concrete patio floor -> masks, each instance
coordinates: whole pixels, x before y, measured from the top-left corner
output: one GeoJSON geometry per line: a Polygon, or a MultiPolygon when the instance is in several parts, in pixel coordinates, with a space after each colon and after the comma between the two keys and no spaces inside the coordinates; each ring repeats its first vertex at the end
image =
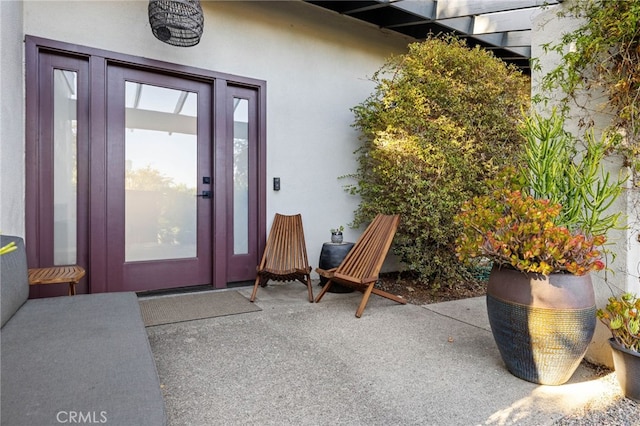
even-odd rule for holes
{"type": "MultiPolygon", "coordinates": [[[[169,425],[549,425],[583,407],[596,403],[603,393],[619,393],[610,377],[597,377],[591,369],[581,365],[568,384],[560,386],[540,386],[516,378],[505,369],[489,328],[483,297],[422,306],[403,305],[372,295],[361,319],[354,317],[361,293],[338,294],[328,293],[318,305],[307,302],[305,287],[298,282],[270,284],[258,291],[256,303],[263,311],[146,328],[163,389],[169,425]]],[[[240,288],[240,292],[249,299],[251,288],[240,288]]],[[[314,294],[321,288],[314,284],[314,294]]]]}

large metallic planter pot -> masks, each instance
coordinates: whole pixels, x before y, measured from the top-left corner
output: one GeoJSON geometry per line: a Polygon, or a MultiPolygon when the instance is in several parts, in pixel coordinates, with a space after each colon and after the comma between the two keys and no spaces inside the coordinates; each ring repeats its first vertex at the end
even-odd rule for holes
{"type": "Polygon", "coordinates": [[[567,274],[552,274],[548,276],[537,274],[527,274],[511,269],[494,267],[490,275],[487,291],[487,310],[493,335],[507,369],[515,376],[534,383],[549,385],[559,385],[568,381],[579,365],[594,334],[596,323],[596,313],[595,298],[590,275],[578,276],[567,274]]]}
{"type": "Polygon", "coordinates": [[[618,381],[625,397],[640,402],[640,353],[627,349],[617,343],[614,339],[610,339],[609,342],[611,346],[615,371],[618,381]]]}

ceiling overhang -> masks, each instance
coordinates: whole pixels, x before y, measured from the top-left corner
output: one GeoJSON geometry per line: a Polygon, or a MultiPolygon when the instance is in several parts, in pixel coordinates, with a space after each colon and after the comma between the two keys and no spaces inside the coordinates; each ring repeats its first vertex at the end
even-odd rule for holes
{"type": "Polygon", "coordinates": [[[560,3],[564,0],[384,0],[338,1],[304,0],[305,2],[408,36],[417,40],[424,40],[429,34],[450,33],[466,39],[469,46],[478,46],[492,50],[495,55],[506,62],[514,64],[525,72],[530,73],[531,43],[531,31],[533,18],[542,11],[542,6],[560,3]]]}

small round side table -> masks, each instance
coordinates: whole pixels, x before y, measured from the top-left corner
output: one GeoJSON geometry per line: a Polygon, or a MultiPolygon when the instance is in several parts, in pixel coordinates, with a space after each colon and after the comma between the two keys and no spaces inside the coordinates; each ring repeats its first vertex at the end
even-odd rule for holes
{"type": "MultiPolygon", "coordinates": [[[[319,262],[319,268],[326,270],[339,266],[340,264],[354,245],[352,242],[345,242],[341,243],[324,243],[321,252],[319,262]]],[[[328,292],[339,293],[349,293],[354,291],[354,289],[333,283],[328,292]]],[[[323,286],[327,283],[328,279],[320,276],[320,285],[323,286]]]]}

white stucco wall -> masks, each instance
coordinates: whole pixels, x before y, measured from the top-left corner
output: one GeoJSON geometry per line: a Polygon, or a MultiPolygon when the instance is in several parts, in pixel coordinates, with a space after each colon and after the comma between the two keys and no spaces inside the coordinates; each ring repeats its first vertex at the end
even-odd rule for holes
{"type": "Polygon", "coordinates": [[[24,236],[25,228],[24,202],[25,178],[24,130],[24,119],[23,46],[22,3],[13,1],[0,1],[0,231],[4,234],[24,236]]]}
{"type": "MultiPolygon", "coordinates": [[[[154,39],[149,26],[146,1],[30,1],[23,2],[0,2],[2,37],[2,131],[2,231],[24,235],[24,121],[23,36],[29,35],[259,79],[267,81],[267,215],[269,228],[275,213],[302,213],[310,261],[315,268],[323,241],[329,241],[329,229],[351,222],[358,200],[343,191],[344,182],[337,177],[356,171],[354,152],[358,144],[357,133],[350,127],[354,117],[349,109],[364,100],[374,87],[368,79],[391,53],[404,53],[409,39],[298,1],[256,2],[202,1],[205,18],[205,28],[202,40],[196,47],[184,48],[171,46],[154,39]],[[272,191],[272,177],[281,177],[280,192],[272,191]]],[[[360,231],[345,229],[345,241],[354,241],[360,231]]]]}
{"type": "MultiPolygon", "coordinates": [[[[621,224],[625,229],[609,231],[607,248],[612,252],[608,257],[608,270],[592,275],[596,297],[597,307],[605,307],[608,297],[627,291],[631,291],[640,294],[640,243],[638,239],[640,232],[640,188],[632,188],[632,182],[629,180],[625,191],[609,209],[613,212],[622,212],[624,216],[621,224]]],[[[557,65],[559,58],[557,54],[545,53],[541,46],[547,43],[557,44],[562,34],[577,28],[579,22],[566,18],[560,19],[556,16],[558,8],[565,6],[559,5],[547,10],[539,15],[534,22],[534,30],[532,36],[532,56],[540,61],[541,71],[533,75],[533,94],[537,93],[540,77],[557,65]]],[[[604,325],[598,322],[595,335],[586,357],[591,362],[612,366],[611,350],[606,339],[612,336],[604,325]]],[[[607,99],[593,92],[588,102],[592,109],[596,132],[608,125],[608,117],[603,113],[599,113],[602,103],[607,99]]],[[[627,174],[628,170],[624,168],[620,156],[611,156],[604,164],[605,169],[615,178],[620,173],[627,174]]],[[[582,135],[584,130],[579,128],[576,120],[566,122],[569,131],[576,135],[582,135]]]]}

